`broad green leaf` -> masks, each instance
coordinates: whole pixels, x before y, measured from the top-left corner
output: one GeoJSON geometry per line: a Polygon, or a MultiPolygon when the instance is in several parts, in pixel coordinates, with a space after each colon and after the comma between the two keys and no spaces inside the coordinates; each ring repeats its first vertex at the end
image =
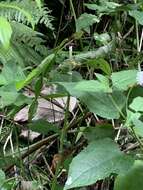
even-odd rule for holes
{"type": "Polygon", "coordinates": [[[110,52],[111,52],[113,45],[112,43],[108,43],[108,45],[102,46],[99,48],[93,51],[89,51],[80,53],[74,56],[73,55],[73,59],[77,62],[83,61],[85,60],[92,59],[96,58],[103,57],[110,52]]]}
{"type": "Polygon", "coordinates": [[[25,104],[31,104],[32,102],[32,97],[29,97],[23,94],[19,94],[14,103],[14,106],[15,104],[18,108],[19,107],[25,104]]]}
{"type": "Polygon", "coordinates": [[[83,135],[86,137],[84,138],[87,138],[89,142],[99,139],[102,139],[107,137],[112,138],[114,137],[114,131],[112,125],[108,124],[102,124],[100,125],[101,124],[94,126],[96,127],[91,127],[91,126],[89,127],[85,127],[87,128],[83,131],[83,135]]]}
{"type": "Polygon", "coordinates": [[[142,190],[143,186],[143,161],[141,160],[136,160],[133,166],[128,172],[126,175],[122,174],[120,175],[116,178],[114,190],[142,190]]]}
{"type": "Polygon", "coordinates": [[[60,82],[59,84],[63,85],[67,90],[68,91],[70,92],[68,93],[72,93],[77,91],[84,92],[108,92],[108,93],[112,92],[112,90],[109,85],[109,79],[103,75],[96,73],[96,76],[98,80],[82,80],[78,82],[69,82],[71,83],[65,82],[60,82]]]}
{"type": "Polygon", "coordinates": [[[143,97],[136,97],[136,99],[135,97],[129,107],[135,111],[138,112],[140,111],[143,112],[143,97]]]}
{"type": "Polygon", "coordinates": [[[91,142],[88,146],[73,159],[70,165],[68,176],[68,178],[66,182],[64,190],[70,189],[75,187],[79,187],[86,186],[96,183],[99,180],[103,179],[107,177],[111,174],[123,174],[127,172],[129,170],[133,163],[133,159],[130,157],[123,154],[119,149],[117,145],[112,140],[107,138],[108,139],[103,139],[91,142]]]}
{"type": "Polygon", "coordinates": [[[86,64],[96,69],[98,69],[102,70],[105,74],[110,75],[111,73],[111,69],[107,61],[106,61],[102,58],[99,58],[95,59],[91,59],[86,62],[86,64]]]}
{"type": "Polygon", "coordinates": [[[40,120],[33,121],[33,122],[29,124],[29,128],[33,131],[38,132],[42,134],[46,135],[50,132],[52,131],[55,132],[59,132],[59,128],[53,124],[50,123],[44,120],[40,119],[40,120]]]}
{"type": "Polygon", "coordinates": [[[76,24],[76,32],[81,32],[79,31],[84,30],[89,33],[90,29],[90,26],[94,24],[94,23],[98,23],[99,21],[98,17],[94,15],[85,13],[83,14],[77,19],[76,24]]]}
{"type": "Polygon", "coordinates": [[[143,11],[133,10],[131,11],[129,11],[129,15],[133,17],[139,24],[143,25],[143,11]]]}
{"type": "Polygon", "coordinates": [[[96,41],[97,42],[100,44],[104,45],[108,44],[108,43],[111,39],[110,35],[107,33],[97,34],[99,33],[94,33],[94,38],[96,41]]]}
{"type": "Polygon", "coordinates": [[[7,20],[6,18],[2,17],[0,17],[0,41],[6,50],[9,46],[10,45],[10,41],[12,33],[12,29],[10,24],[7,20]]]}
{"type": "Polygon", "coordinates": [[[50,55],[44,59],[40,65],[38,65],[38,67],[32,70],[29,74],[24,81],[19,82],[18,81],[16,85],[17,89],[18,90],[22,89],[22,88],[30,83],[33,79],[34,78],[39,76],[42,72],[46,71],[46,70],[51,64],[55,56],[55,54],[52,54],[50,55]]]}
{"type": "Polygon", "coordinates": [[[140,113],[136,112],[135,113],[129,110],[127,110],[127,116],[126,121],[124,125],[126,127],[131,127],[133,125],[133,121],[136,119],[139,119],[141,115],[140,113]]]}
{"type": "Polygon", "coordinates": [[[103,93],[102,92],[96,93],[87,93],[83,96],[79,98],[86,106],[87,104],[88,109],[92,112],[104,118],[111,119],[118,119],[120,116],[120,112],[125,104],[125,97],[120,91],[116,91],[111,94],[103,93]]]}
{"type": "Polygon", "coordinates": [[[19,94],[17,92],[14,85],[13,84],[9,84],[11,85],[8,85],[0,87],[0,108],[5,108],[3,107],[8,106],[14,103],[16,100],[19,94]]]}
{"type": "Polygon", "coordinates": [[[137,135],[141,137],[143,137],[143,122],[137,118],[136,117],[133,121],[134,126],[134,130],[137,135]]]}
{"type": "Polygon", "coordinates": [[[83,80],[79,82],[75,85],[75,90],[74,88],[75,92],[77,90],[81,91],[85,92],[83,91],[90,92],[112,92],[112,90],[109,86],[109,82],[108,79],[106,78],[107,80],[105,82],[101,82],[94,80],[88,80],[90,81],[83,80]]]}
{"type": "Polygon", "coordinates": [[[15,63],[11,61],[8,61],[10,62],[6,62],[8,63],[4,65],[1,73],[0,74],[0,85],[16,84],[18,82],[25,79],[25,76],[23,71],[21,67],[15,63]]]}
{"type": "MultiPolygon", "coordinates": [[[[80,99],[88,108],[91,112],[96,114],[104,118],[111,119],[117,119],[120,117],[120,113],[125,104],[126,99],[124,95],[121,91],[114,91],[111,93],[105,93],[102,88],[102,91],[101,91],[97,88],[100,91],[89,91],[94,89],[91,88],[90,90],[82,90],[75,88],[77,84],[78,83],[60,83],[61,85],[65,87],[65,88],[71,95],[76,97],[80,99]]],[[[87,89],[87,87],[85,88],[87,89]]]]}
{"type": "Polygon", "coordinates": [[[136,80],[137,70],[128,70],[124,71],[116,72],[112,73],[111,77],[113,86],[114,87],[118,88],[120,90],[126,90],[130,87],[131,87],[136,84],[136,80]]]}
{"type": "Polygon", "coordinates": [[[124,126],[129,128],[130,130],[130,127],[133,127],[134,131],[136,134],[137,135],[141,137],[143,137],[143,122],[140,120],[138,119],[141,117],[141,113],[137,112],[133,112],[129,110],[127,110],[127,118],[125,123],[124,126]]]}
{"type": "Polygon", "coordinates": [[[116,9],[117,8],[121,6],[120,4],[113,2],[105,1],[101,1],[101,4],[100,5],[94,4],[96,3],[90,4],[86,4],[85,2],[85,7],[86,5],[89,9],[98,11],[100,13],[110,13],[115,11],[116,9]]]}

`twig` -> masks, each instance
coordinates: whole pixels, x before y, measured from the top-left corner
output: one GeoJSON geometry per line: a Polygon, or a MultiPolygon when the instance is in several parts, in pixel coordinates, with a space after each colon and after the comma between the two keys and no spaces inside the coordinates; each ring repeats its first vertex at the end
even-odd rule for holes
{"type": "MultiPolygon", "coordinates": [[[[35,151],[39,149],[41,147],[45,145],[57,137],[58,137],[58,134],[53,134],[55,135],[52,135],[46,138],[41,140],[42,141],[39,141],[36,143],[30,146],[29,147],[29,148],[26,152],[22,154],[21,158],[23,159],[30,155],[31,154],[35,151]]],[[[15,165],[13,164],[11,165],[7,168],[4,170],[7,172],[15,165]]]]}

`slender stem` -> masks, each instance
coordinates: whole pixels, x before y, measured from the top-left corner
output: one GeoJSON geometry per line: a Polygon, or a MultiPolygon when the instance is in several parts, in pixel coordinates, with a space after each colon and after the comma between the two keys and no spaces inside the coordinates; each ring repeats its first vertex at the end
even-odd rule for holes
{"type": "Polygon", "coordinates": [[[64,14],[65,2],[67,0],[64,0],[63,5],[61,10],[61,14],[59,24],[58,31],[56,37],[56,39],[54,45],[54,49],[56,47],[59,37],[62,23],[63,15],[64,14]]]}
{"type": "Polygon", "coordinates": [[[126,119],[125,115],[124,114],[120,108],[117,104],[112,96],[113,95],[109,95],[110,98],[115,107],[119,112],[124,119],[126,119]]]}
{"type": "Polygon", "coordinates": [[[134,87],[133,85],[129,90],[126,98],[126,114],[128,110],[128,103],[130,95],[134,87]]]}
{"type": "MultiPolygon", "coordinates": [[[[71,10],[72,11],[75,23],[76,25],[77,19],[77,18],[73,4],[72,0],[69,0],[70,4],[71,10]]],[[[81,38],[79,39],[81,50],[83,50],[83,44],[81,38]]]]}
{"type": "MultiPolygon", "coordinates": [[[[140,44],[139,35],[139,31],[138,22],[139,21],[135,20],[136,33],[137,47],[137,54],[139,54],[140,50],[141,42],[140,44]]],[[[139,61],[138,63],[138,70],[140,71],[141,70],[139,61]]],[[[135,5],[137,2],[137,0],[134,0],[135,5]]]]}
{"type": "Polygon", "coordinates": [[[142,31],[140,41],[139,48],[139,52],[141,52],[142,45],[143,41],[143,28],[142,31]]]}
{"type": "MultiPolygon", "coordinates": [[[[56,138],[57,136],[58,138],[58,134],[54,134],[54,135],[49,136],[44,139],[43,139],[40,141],[36,142],[36,143],[29,146],[29,148],[27,148],[21,151],[21,153],[24,152],[21,156],[22,157],[19,159],[24,159],[25,158],[40,148],[56,138]]],[[[6,172],[10,170],[13,166],[13,164],[9,166],[5,169],[6,172]]],[[[17,152],[16,153],[17,155],[17,152]]]]}
{"type": "Polygon", "coordinates": [[[130,127],[133,133],[135,138],[139,144],[142,151],[143,151],[143,143],[138,136],[135,131],[132,125],[131,127],[130,127]]]}
{"type": "Polygon", "coordinates": [[[60,144],[59,152],[62,154],[63,154],[64,149],[63,151],[64,142],[68,127],[68,123],[69,109],[70,99],[70,95],[68,95],[67,100],[67,102],[65,114],[64,125],[61,133],[60,144]]]}
{"type": "MultiPolygon", "coordinates": [[[[60,140],[59,155],[60,153],[62,157],[63,156],[64,150],[64,143],[67,132],[68,126],[68,121],[69,109],[70,99],[70,95],[68,95],[67,100],[67,102],[65,114],[64,124],[61,132],[60,140]]],[[[59,170],[61,166],[61,160],[59,160],[59,162],[57,164],[55,173],[54,177],[52,181],[51,190],[55,190],[57,182],[57,178],[59,171],[59,170]]]]}
{"type": "Polygon", "coordinates": [[[73,16],[76,23],[77,19],[75,11],[72,0],[68,0],[70,1],[70,4],[73,15],[73,16]]]}
{"type": "Polygon", "coordinates": [[[139,52],[139,48],[140,47],[139,43],[140,45],[139,40],[139,32],[137,20],[135,24],[136,26],[136,34],[137,46],[137,52],[139,52]]]}

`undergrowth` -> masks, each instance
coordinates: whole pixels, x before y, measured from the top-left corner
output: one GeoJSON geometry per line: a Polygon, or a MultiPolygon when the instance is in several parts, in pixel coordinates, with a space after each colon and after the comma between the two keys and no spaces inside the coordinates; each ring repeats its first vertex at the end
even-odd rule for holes
{"type": "Polygon", "coordinates": [[[143,4],[142,0],[123,1],[119,0],[108,1],[104,0],[89,0],[83,1],[69,0],[55,0],[51,2],[36,0],[22,0],[15,1],[0,1],[0,63],[1,67],[0,78],[0,158],[0,190],[37,190],[41,189],[58,190],[65,190],[69,189],[80,190],[143,190],[143,184],[143,91],[142,53],[143,33],[143,4]]]}

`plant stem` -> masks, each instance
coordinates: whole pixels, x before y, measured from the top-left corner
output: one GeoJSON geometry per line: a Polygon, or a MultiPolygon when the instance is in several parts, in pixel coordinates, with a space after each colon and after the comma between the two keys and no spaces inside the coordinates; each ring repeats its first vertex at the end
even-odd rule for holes
{"type": "MultiPolygon", "coordinates": [[[[60,153],[62,157],[63,156],[64,150],[64,145],[66,134],[67,136],[68,122],[69,108],[70,100],[70,96],[68,93],[67,102],[65,114],[64,124],[61,132],[60,140],[59,155],[60,153]]],[[[51,190],[55,190],[57,182],[57,178],[61,164],[61,160],[59,160],[59,163],[58,161],[54,177],[52,183],[52,185],[51,190]]]]}
{"type": "Polygon", "coordinates": [[[130,127],[133,133],[135,138],[139,144],[142,151],[143,151],[143,143],[138,136],[134,130],[133,126],[130,127]]]}
{"type": "Polygon", "coordinates": [[[113,97],[111,96],[113,95],[109,95],[110,98],[115,107],[119,112],[124,119],[126,119],[125,115],[124,114],[120,108],[116,103],[113,97]]]}
{"type": "Polygon", "coordinates": [[[70,5],[73,15],[75,22],[76,24],[77,19],[75,11],[72,0],[68,0],[70,1],[70,5]]]}
{"type": "MultiPolygon", "coordinates": [[[[77,19],[75,11],[72,0],[69,0],[70,4],[71,10],[72,11],[75,23],[75,27],[76,25],[77,19]]],[[[83,44],[81,38],[79,39],[81,50],[83,50],[83,44]]]]}
{"type": "Polygon", "coordinates": [[[54,49],[56,46],[58,41],[61,28],[63,16],[64,13],[65,3],[66,0],[64,0],[63,5],[61,10],[61,14],[59,24],[58,30],[55,41],[54,45],[54,49]]]}

